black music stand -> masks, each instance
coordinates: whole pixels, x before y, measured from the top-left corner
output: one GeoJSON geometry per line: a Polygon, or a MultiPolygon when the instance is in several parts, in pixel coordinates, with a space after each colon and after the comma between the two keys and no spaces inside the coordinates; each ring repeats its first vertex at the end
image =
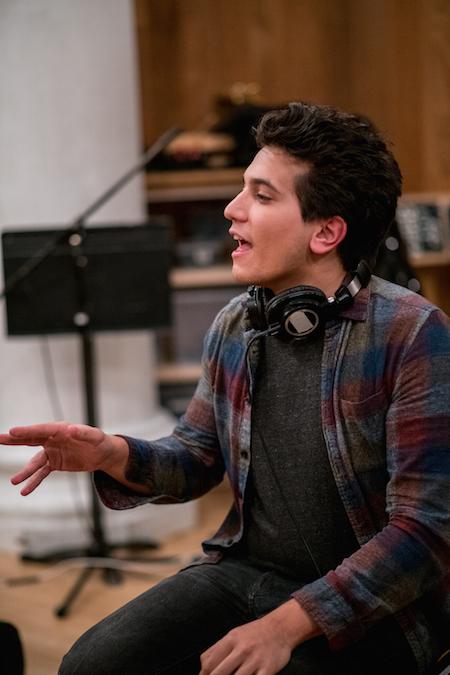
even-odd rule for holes
{"type": "MultiPolygon", "coordinates": [[[[14,336],[75,333],[79,336],[82,356],[86,423],[94,426],[98,424],[96,398],[94,332],[148,329],[157,329],[170,325],[170,293],[168,277],[170,264],[170,230],[162,221],[142,224],[114,226],[78,227],[76,231],[56,229],[12,231],[2,233],[4,275],[6,280],[13,278],[26,265],[30,266],[27,275],[6,292],[7,335],[14,336]],[[33,264],[33,259],[44,249],[47,253],[33,264]]],[[[106,557],[114,548],[137,547],[137,542],[111,544],[106,541],[99,501],[91,481],[92,513],[92,543],[85,551],[68,551],[58,557],[106,557]]],[[[87,564],[74,586],[55,613],[60,617],[67,615],[70,605],[94,569],[87,564]]],[[[118,583],[117,570],[109,568],[105,560],[104,579],[110,583],[118,583]]],[[[156,547],[152,541],[144,546],[156,547]]]]}

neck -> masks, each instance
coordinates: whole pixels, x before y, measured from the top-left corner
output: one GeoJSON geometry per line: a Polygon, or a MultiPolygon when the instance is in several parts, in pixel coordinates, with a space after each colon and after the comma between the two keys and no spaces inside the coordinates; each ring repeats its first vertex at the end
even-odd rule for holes
{"type": "Polygon", "coordinates": [[[337,266],[333,268],[331,265],[329,269],[313,270],[317,273],[311,275],[310,279],[307,283],[310,285],[318,287],[324,292],[327,297],[333,296],[338,288],[340,287],[347,273],[341,263],[337,266]]]}
{"type": "MultiPolygon", "coordinates": [[[[335,293],[342,283],[346,275],[346,271],[342,264],[341,260],[336,256],[325,257],[320,257],[313,261],[299,278],[297,285],[306,285],[313,286],[320,289],[328,297],[332,297],[335,293]]],[[[275,292],[280,292],[288,289],[280,289],[275,292]]]]}

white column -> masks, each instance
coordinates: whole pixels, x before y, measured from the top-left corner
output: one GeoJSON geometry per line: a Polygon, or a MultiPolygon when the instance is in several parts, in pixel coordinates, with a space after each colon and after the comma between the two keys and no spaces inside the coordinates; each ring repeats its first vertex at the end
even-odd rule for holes
{"type": "MultiPolygon", "coordinates": [[[[0,7],[0,224],[2,231],[35,227],[65,227],[138,160],[141,148],[133,3],[127,0],[2,0],[0,7]]],[[[70,335],[43,339],[7,337],[3,306],[0,318],[0,360],[2,379],[0,390],[0,429],[58,418],[61,414],[72,421],[83,421],[83,397],[78,337],[70,335]],[[63,411],[54,405],[54,389],[49,381],[48,353],[54,364],[55,384],[63,411]]],[[[152,335],[146,332],[101,334],[94,337],[98,363],[100,423],[109,430],[153,438],[170,432],[174,419],[158,407],[153,373],[155,356],[152,335]]],[[[27,539],[29,547],[70,544],[86,535],[84,516],[89,493],[87,477],[53,474],[37,492],[24,499],[9,483],[9,478],[33,452],[26,448],[0,448],[0,548],[18,548],[20,539],[27,539]]],[[[193,522],[194,506],[154,507],[107,515],[111,538],[134,531],[157,538],[193,522]]],[[[145,219],[143,181],[138,176],[95,215],[91,222],[106,223],[140,222],[145,219]]]]}

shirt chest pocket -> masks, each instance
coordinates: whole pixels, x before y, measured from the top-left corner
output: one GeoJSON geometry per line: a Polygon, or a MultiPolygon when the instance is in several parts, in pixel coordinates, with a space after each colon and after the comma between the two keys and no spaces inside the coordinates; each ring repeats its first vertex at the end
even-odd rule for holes
{"type": "Polygon", "coordinates": [[[388,408],[388,401],[384,389],[363,400],[353,401],[341,399],[342,425],[346,443],[350,453],[355,471],[361,473],[381,468],[386,466],[386,416],[388,408]]]}

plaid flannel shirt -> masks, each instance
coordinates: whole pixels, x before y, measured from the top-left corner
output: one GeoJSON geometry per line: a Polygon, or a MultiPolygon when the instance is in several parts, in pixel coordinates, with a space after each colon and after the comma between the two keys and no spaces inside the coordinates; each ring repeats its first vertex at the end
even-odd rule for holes
{"type": "MultiPolygon", "coordinates": [[[[450,618],[450,324],[448,316],[419,296],[373,276],[369,286],[359,292],[351,306],[326,325],[321,375],[322,417],[323,431],[336,484],[360,548],[335,569],[292,594],[325,632],[332,648],[341,648],[362,636],[369,624],[394,613],[410,642],[421,672],[430,664],[433,638],[429,629],[429,614],[423,612],[424,601],[441,625],[450,618]]],[[[243,526],[243,500],[250,461],[252,372],[258,358],[257,340],[249,350],[250,373],[245,359],[247,343],[255,333],[246,322],[245,295],[234,298],[218,315],[205,338],[202,375],[189,407],[170,436],[153,442],[128,438],[130,449],[127,479],[147,485],[152,493],[149,497],[134,493],[101,472],[95,476],[101,498],[110,508],[129,508],[142,503],[173,503],[196,499],[219,483],[227,472],[234,495],[233,506],[215,536],[203,545],[207,559],[219,560],[222,551],[241,538],[243,526]]]]}

